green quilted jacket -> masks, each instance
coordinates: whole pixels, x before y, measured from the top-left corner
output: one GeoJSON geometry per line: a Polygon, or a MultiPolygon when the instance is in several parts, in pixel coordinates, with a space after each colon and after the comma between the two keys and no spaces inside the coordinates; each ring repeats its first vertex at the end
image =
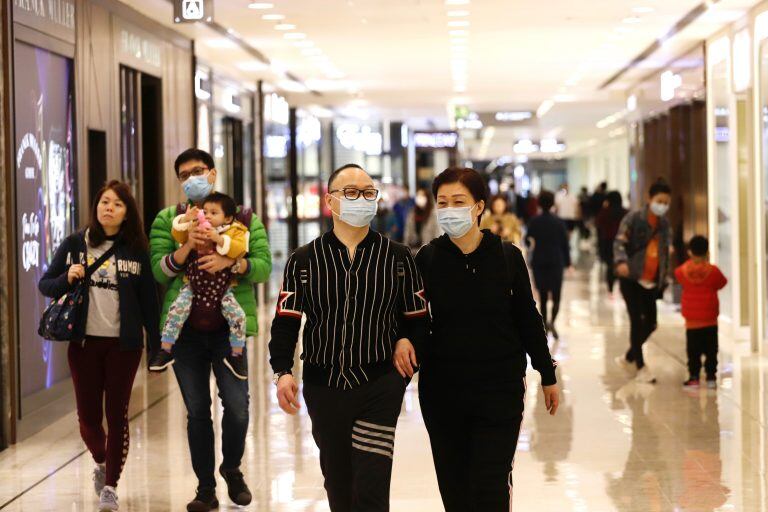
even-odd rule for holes
{"type": "MultiPolygon", "coordinates": [[[[255,336],[258,332],[257,304],[253,284],[268,281],[272,267],[272,259],[266,231],[260,219],[254,213],[251,217],[248,259],[251,268],[249,273],[238,277],[238,284],[234,291],[235,297],[247,315],[246,336],[255,336]]],[[[172,236],[172,224],[177,212],[177,206],[171,206],[161,211],[152,224],[150,235],[150,245],[152,269],[155,279],[166,288],[161,319],[161,330],[164,325],[169,308],[177,297],[184,282],[184,274],[175,272],[165,263],[165,257],[176,251],[180,246],[172,236]]]]}

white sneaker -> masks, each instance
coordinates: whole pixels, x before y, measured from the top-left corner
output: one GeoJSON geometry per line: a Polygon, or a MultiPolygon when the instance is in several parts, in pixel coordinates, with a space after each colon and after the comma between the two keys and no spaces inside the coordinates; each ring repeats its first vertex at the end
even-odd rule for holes
{"type": "Polygon", "coordinates": [[[106,467],[104,463],[100,464],[97,464],[93,472],[93,479],[95,491],[98,497],[101,495],[101,492],[105,485],[106,475],[106,467]]]}
{"type": "Polygon", "coordinates": [[[647,366],[646,366],[639,370],[635,378],[638,383],[651,384],[656,384],[656,378],[648,368],[647,366]]]}
{"type": "Polygon", "coordinates": [[[634,363],[629,362],[624,355],[614,357],[614,361],[617,367],[618,367],[624,371],[628,374],[631,374],[635,368],[634,363]]]}
{"type": "Polygon", "coordinates": [[[99,512],[109,512],[116,511],[119,509],[118,500],[115,488],[110,486],[104,486],[100,494],[99,512]]]}

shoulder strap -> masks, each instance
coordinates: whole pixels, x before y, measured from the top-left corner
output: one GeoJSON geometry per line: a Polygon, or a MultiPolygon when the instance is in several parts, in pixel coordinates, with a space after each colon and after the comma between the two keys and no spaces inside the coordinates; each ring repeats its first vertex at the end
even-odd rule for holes
{"type": "MultiPolygon", "coordinates": [[[[114,255],[116,251],[117,245],[117,240],[107,251],[106,251],[91,265],[86,268],[85,273],[85,278],[88,279],[103,263],[114,255]]],[[[86,252],[87,254],[87,247],[86,252]]]]}
{"type": "Polygon", "coordinates": [[[297,264],[300,274],[300,280],[303,288],[308,283],[309,269],[309,257],[310,247],[311,243],[298,248],[294,253],[294,257],[296,260],[297,264]]]}
{"type": "Polygon", "coordinates": [[[510,295],[513,295],[514,286],[513,286],[515,274],[515,268],[514,261],[515,253],[518,249],[511,242],[502,241],[502,246],[505,263],[507,281],[508,287],[510,291],[510,295]]]}

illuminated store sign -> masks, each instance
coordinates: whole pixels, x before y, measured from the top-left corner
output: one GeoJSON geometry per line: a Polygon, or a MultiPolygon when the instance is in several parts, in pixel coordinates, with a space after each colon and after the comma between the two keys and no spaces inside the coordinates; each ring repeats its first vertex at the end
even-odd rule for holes
{"type": "Polygon", "coordinates": [[[528,120],[533,117],[533,112],[527,111],[515,111],[511,112],[497,112],[494,117],[496,121],[503,122],[518,122],[528,120]]]}
{"type": "Polygon", "coordinates": [[[272,93],[264,96],[264,115],[265,119],[279,124],[288,125],[290,109],[288,102],[282,97],[275,93],[272,93]]]}
{"type": "Polygon", "coordinates": [[[138,34],[122,28],[120,36],[120,49],[121,53],[139,61],[157,68],[162,67],[162,51],[160,45],[156,42],[148,39],[138,34]]]}
{"type": "Polygon", "coordinates": [[[416,132],[414,135],[414,143],[416,148],[432,148],[436,149],[455,148],[458,144],[458,134],[455,132],[416,132]]]}
{"type": "Polygon", "coordinates": [[[670,71],[667,71],[661,74],[661,101],[669,101],[675,98],[677,89],[683,85],[683,81],[681,76],[670,71]]]}
{"type": "Polygon", "coordinates": [[[66,41],[74,43],[75,39],[75,0],[13,0],[13,19],[17,22],[53,36],[59,37],[66,41]]]}
{"type": "Polygon", "coordinates": [[[174,23],[192,23],[200,21],[211,22],[213,19],[213,4],[212,0],[174,0],[174,23]]]}
{"type": "Polygon", "coordinates": [[[336,135],[341,145],[348,149],[363,152],[367,155],[373,156],[382,154],[383,140],[382,134],[374,131],[368,126],[360,126],[350,123],[340,124],[336,131],[336,135]]]}

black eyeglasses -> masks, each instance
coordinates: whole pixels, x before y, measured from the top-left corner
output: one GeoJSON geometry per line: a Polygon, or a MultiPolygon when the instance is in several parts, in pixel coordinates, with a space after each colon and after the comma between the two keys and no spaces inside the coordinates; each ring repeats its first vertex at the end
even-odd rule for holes
{"type": "Polygon", "coordinates": [[[206,167],[202,167],[198,166],[193,168],[188,171],[184,171],[180,172],[178,176],[180,181],[183,182],[192,177],[198,177],[204,175],[210,169],[206,167]]]}
{"type": "Polygon", "coordinates": [[[348,188],[332,190],[328,193],[342,192],[345,198],[349,200],[356,200],[362,195],[366,201],[374,201],[378,199],[379,195],[379,190],[373,188],[369,188],[362,190],[352,187],[348,187],[348,188]]]}

